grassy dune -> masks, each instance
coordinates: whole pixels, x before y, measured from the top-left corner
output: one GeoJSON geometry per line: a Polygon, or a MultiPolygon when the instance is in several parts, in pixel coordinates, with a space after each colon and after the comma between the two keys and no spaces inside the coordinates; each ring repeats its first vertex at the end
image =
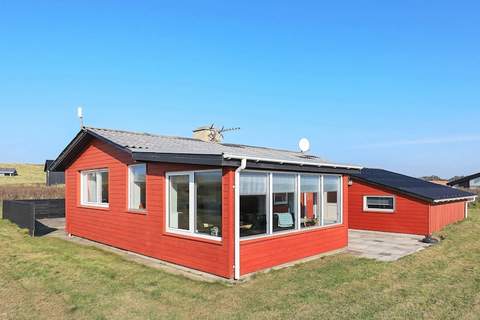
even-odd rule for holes
{"type": "MultiPolygon", "coordinates": [[[[0,167],[12,167],[17,169],[19,176],[6,177],[0,176],[0,219],[2,216],[2,200],[31,199],[47,199],[64,198],[64,186],[46,186],[45,183],[46,176],[43,170],[43,165],[33,164],[24,164],[0,163],[0,167]]],[[[0,319],[2,319],[1,314],[0,319]]]]}
{"type": "Polygon", "coordinates": [[[386,263],[363,259],[345,254],[327,257],[291,268],[258,275],[250,282],[233,286],[197,282],[123,260],[119,256],[91,247],[85,247],[54,238],[31,238],[8,222],[0,221],[0,297],[0,319],[190,319],[194,318],[217,319],[446,319],[477,319],[480,312],[480,224],[479,210],[473,210],[467,220],[449,227],[440,233],[445,239],[438,245],[393,263],[386,263]]]}
{"type": "Polygon", "coordinates": [[[45,174],[43,170],[44,166],[43,164],[30,164],[0,163],[0,167],[16,168],[19,176],[6,177],[0,176],[0,185],[25,184],[34,184],[45,183],[45,174]]]}

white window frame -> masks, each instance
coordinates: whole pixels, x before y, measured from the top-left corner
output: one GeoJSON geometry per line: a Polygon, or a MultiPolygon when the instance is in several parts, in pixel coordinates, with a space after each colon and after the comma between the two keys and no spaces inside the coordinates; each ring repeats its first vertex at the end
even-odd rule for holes
{"type": "MultiPolygon", "coordinates": [[[[83,206],[97,207],[104,208],[109,208],[109,202],[105,203],[101,202],[102,194],[102,178],[101,173],[108,173],[108,179],[110,179],[109,169],[92,169],[88,170],[84,170],[80,171],[80,204],[83,206]],[[85,194],[85,186],[87,174],[96,173],[97,192],[97,196],[98,202],[89,202],[85,199],[89,197],[85,194]]],[[[110,198],[110,183],[108,180],[108,184],[109,200],[110,198]]]]}
{"type": "MultiPolygon", "coordinates": [[[[147,204],[145,203],[146,208],[142,209],[132,208],[131,203],[131,186],[133,179],[133,173],[132,168],[137,167],[144,166],[145,168],[145,184],[147,185],[147,170],[148,168],[146,163],[141,163],[137,164],[133,164],[128,166],[128,195],[127,193],[128,198],[127,200],[128,208],[127,206],[128,211],[132,211],[137,212],[146,213],[147,209],[147,204]]],[[[146,188],[145,192],[147,192],[147,186],[146,188]]]]}
{"type": "Polygon", "coordinates": [[[324,226],[324,214],[323,191],[323,176],[325,176],[321,174],[303,173],[298,173],[298,183],[297,181],[298,188],[298,193],[299,195],[297,203],[298,203],[298,212],[297,216],[300,226],[300,230],[309,230],[323,226],[324,226]],[[320,216],[320,225],[318,226],[301,227],[301,198],[300,200],[301,194],[301,176],[313,176],[318,177],[318,181],[317,192],[318,193],[317,200],[317,204],[320,216]]]}
{"type": "Polygon", "coordinates": [[[396,197],[393,195],[367,195],[363,196],[363,211],[366,212],[378,212],[391,213],[395,212],[396,208],[396,197]],[[367,198],[389,198],[393,199],[393,209],[368,208],[367,198]]]}
{"type": "MultiPolygon", "coordinates": [[[[213,169],[211,170],[197,170],[193,171],[171,172],[166,173],[166,181],[165,185],[166,189],[165,197],[166,211],[166,220],[165,231],[168,233],[200,238],[221,242],[223,237],[223,231],[221,237],[217,237],[205,234],[195,233],[196,211],[196,198],[195,177],[195,173],[206,172],[222,172],[222,169],[213,169]],[[170,227],[170,186],[171,182],[170,178],[174,176],[189,176],[189,230],[185,230],[173,228],[170,227]]],[[[223,219],[223,207],[221,213],[223,219]]],[[[223,193],[223,184],[222,186],[222,195],[223,193]]],[[[222,226],[223,229],[223,223],[222,226]]]]}
{"type": "MultiPolygon", "coordinates": [[[[241,237],[239,241],[246,241],[261,238],[275,237],[280,235],[307,232],[311,232],[312,230],[329,228],[342,225],[344,220],[344,206],[343,201],[344,197],[343,182],[343,176],[339,174],[320,174],[305,172],[275,171],[253,170],[244,170],[241,172],[254,172],[267,174],[267,186],[269,187],[267,191],[267,201],[269,210],[267,213],[267,233],[263,234],[241,237]],[[296,191],[297,195],[295,200],[297,209],[296,216],[295,229],[273,232],[273,174],[285,174],[296,175],[296,191]],[[319,199],[321,208],[321,225],[304,228],[301,228],[300,218],[301,214],[300,209],[300,180],[301,175],[312,175],[320,177],[319,199]],[[333,224],[325,225],[324,221],[325,203],[323,194],[324,188],[324,176],[333,176],[339,178],[339,185],[338,208],[340,216],[339,222],[333,224]]],[[[240,199],[236,199],[236,201],[240,201],[240,199]]]]}

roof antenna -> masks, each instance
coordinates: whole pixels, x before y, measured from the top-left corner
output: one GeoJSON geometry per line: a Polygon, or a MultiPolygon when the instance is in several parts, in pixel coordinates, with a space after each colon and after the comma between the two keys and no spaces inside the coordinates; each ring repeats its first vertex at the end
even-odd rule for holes
{"type": "MultiPolygon", "coordinates": [[[[240,127],[225,128],[223,125],[221,129],[217,129],[220,136],[223,141],[224,135],[224,133],[229,132],[237,131],[241,129],[240,127]]],[[[214,125],[212,123],[212,129],[214,125]]]]}
{"type": "Polygon", "coordinates": [[[82,107],[78,107],[77,110],[77,117],[79,118],[80,122],[80,127],[82,130],[84,126],[83,115],[83,109],[82,107]]]}

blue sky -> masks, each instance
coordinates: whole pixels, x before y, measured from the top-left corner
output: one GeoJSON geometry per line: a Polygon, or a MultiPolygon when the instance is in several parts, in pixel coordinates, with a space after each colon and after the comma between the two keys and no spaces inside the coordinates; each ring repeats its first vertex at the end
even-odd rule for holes
{"type": "Polygon", "coordinates": [[[300,137],[309,137],[313,152],[333,161],[385,168],[417,176],[435,174],[447,177],[480,171],[480,41],[480,3],[476,1],[293,1],[96,1],[11,1],[0,4],[0,109],[2,117],[0,128],[0,162],[41,162],[47,158],[55,158],[77,131],[76,106],[84,105],[86,125],[176,135],[189,136],[194,127],[208,123],[242,127],[241,131],[229,134],[226,141],[231,142],[295,149],[300,137]]]}

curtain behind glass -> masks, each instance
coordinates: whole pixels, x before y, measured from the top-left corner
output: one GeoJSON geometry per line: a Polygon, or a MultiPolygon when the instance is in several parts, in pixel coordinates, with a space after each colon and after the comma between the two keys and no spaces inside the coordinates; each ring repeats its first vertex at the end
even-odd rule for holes
{"type": "Polygon", "coordinates": [[[86,174],[87,195],[87,202],[92,203],[96,203],[97,201],[97,177],[95,172],[91,172],[86,174]]]}
{"type": "Polygon", "coordinates": [[[273,174],[273,193],[295,193],[296,177],[295,175],[285,174],[273,174]]]}
{"type": "Polygon", "coordinates": [[[267,193],[267,175],[262,173],[244,172],[240,174],[240,195],[261,195],[267,193]]]}
{"type": "Polygon", "coordinates": [[[138,210],[146,209],[146,165],[137,165],[129,167],[131,171],[130,176],[131,181],[130,184],[130,208],[138,210]]]}

